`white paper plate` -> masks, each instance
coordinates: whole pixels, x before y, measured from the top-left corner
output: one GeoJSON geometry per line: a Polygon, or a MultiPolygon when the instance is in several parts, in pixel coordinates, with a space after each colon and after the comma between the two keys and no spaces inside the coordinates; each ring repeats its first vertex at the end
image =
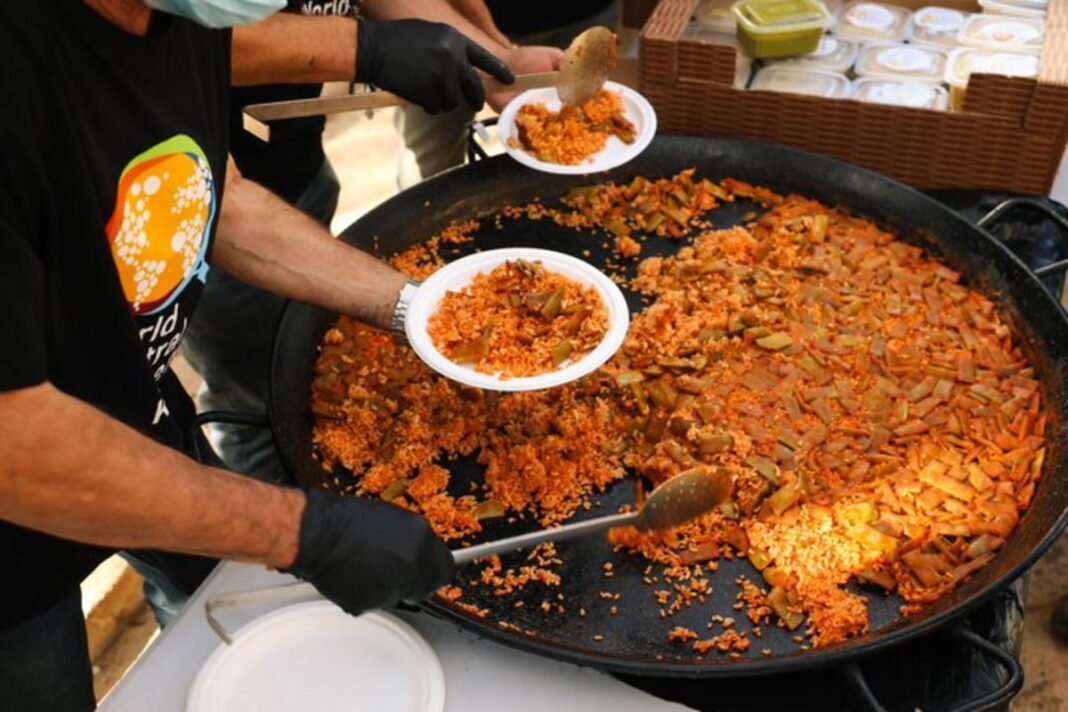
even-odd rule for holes
{"type": "Polygon", "coordinates": [[[414,351],[428,366],[449,379],[480,389],[503,391],[525,391],[552,388],[588,375],[606,362],[623,344],[629,324],[629,309],[622,293],[616,284],[589,263],[562,253],[533,248],[505,248],[473,254],[450,263],[433,274],[417,290],[409,307],[406,322],[406,334],[414,351]],[[592,287],[599,293],[607,309],[609,325],[606,335],[596,348],[574,363],[566,362],[557,370],[536,376],[501,379],[498,375],[477,372],[472,366],[456,364],[443,355],[434,345],[427,332],[427,325],[447,291],[458,291],[471,282],[477,274],[489,272],[504,262],[515,260],[540,261],[547,270],[592,287]]]}
{"type": "Polygon", "coordinates": [[[564,165],[541,161],[521,149],[513,148],[509,143],[510,138],[518,138],[515,123],[516,114],[522,106],[532,103],[541,103],[551,110],[558,111],[562,105],[555,87],[528,90],[517,97],[507,105],[498,120],[500,138],[508,154],[517,161],[531,168],[544,172],[569,175],[579,175],[608,170],[628,162],[642,153],[652,140],[657,130],[657,121],[654,109],[642,95],[630,88],[613,82],[606,82],[604,86],[609,90],[621,94],[626,118],[635,124],[637,136],[633,144],[626,144],[614,136],[609,138],[605,148],[582,163],[574,165],[564,165]]]}
{"type": "Polygon", "coordinates": [[[367,710],[390,712],[442,712],[445,701],[445,682],[441,665],[432,648],[412,627],[393,617],[376,611],[354,618],[327,601],[317,601],[284,607],[256,619],[235,633],[233,645],[221,644],[201,668],[187,698],[186,712],[333,712],[367,710]]]}

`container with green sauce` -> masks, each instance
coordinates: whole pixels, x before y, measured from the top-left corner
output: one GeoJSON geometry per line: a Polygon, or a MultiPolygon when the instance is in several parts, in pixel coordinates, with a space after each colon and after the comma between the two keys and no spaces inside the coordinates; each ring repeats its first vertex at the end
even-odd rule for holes
{"type": "Polygon", "coordinates": [[[809,53],[816,49],[824,32],[833,23],[833,17],[820,0],[740,0],[731,7],[737,22],[738,39],[747,53],[756,58],[771,58],[793,56],[809,53]]]}

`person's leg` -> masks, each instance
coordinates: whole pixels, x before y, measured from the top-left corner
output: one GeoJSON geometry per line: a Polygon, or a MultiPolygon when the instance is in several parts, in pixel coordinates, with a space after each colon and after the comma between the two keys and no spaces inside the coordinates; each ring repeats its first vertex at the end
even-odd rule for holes
{"type": "Polygon", "coordinates": [[[64,600],[43,614],[10,628],[0,629],[0,708],[8,712],[88,712],[95,709],[92,673],[89,657],[85,624],[82,612],[80,590],[74,589],[64,600]]]}
{"type": "MultiPolygon", "coordinates": [[[[200,303],[183,341],[183,353],[205,382],[197,398],[198,410],[232,410],[247,413],[263,413],[266,409],[267,379],[275,326],[280,318],[285,303],[284,299],[242,283],[220,270],[212,269],[200,303]]],[[[270,432],[262,428],[234,425],[212,425],[207,428],[211,444],[229,469],[270,482],[286,482],[289,478],[277,454],[270,432]]],[[[338,179],[328,161],[296,202],[296,207],[328,227],[337,206],[339,191],[338,179]]]]}
{"type": "Polygon", "coordinates": [[[332,220],[337,210],[340,191],[339,180],[328,158],[315,177],[294,204],[297,208],[329,229],[332,220]]]}
{"type": "Polygon", "coordinates": [[[1055,636],[1063,643],[1068,644],[1068,596],[1064,596],[1056,605],[1052,614],[1051,621],[1051,629],[1055,636]]]}
{"type": "Polygon", "coordinates": [[[218,560],[187,555],[147,550],[120,552],[120,556],[146,580],[143,587],[146,600],[161,628],[165,628],[178,616],[190,597],[218,564],[218,560]]]}
{"type": "Polygon", "coordinates": [[[398,187],[403,190],[420,182],[424,179],[463,163],[465,152],[465,126],[476,116],[468,107],[462,106],[445,113],[432,115],[415,106],[406,105],[397,109],[395,123],[405,145],[399,162],[397,179],[398,187]]]}

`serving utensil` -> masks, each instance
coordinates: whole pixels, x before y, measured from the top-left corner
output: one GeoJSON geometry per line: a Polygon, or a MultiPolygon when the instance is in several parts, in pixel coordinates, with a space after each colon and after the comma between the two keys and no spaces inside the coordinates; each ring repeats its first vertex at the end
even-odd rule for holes
{"type": "MultiPolygon", "coordinates": [[[[576,36],[565,52],[560,71],[518,75],[513,84],[506,84],[489,77],[483,77],[483,85],[487,94],[520,92],[535,88],[556,87],[564,104],[578,105],[593,97],[608,78],[618,61],[615,33],[604,27],[593,27],[576,36]]],[[[406,101],[394,93],[380,91],[362,91],[344,95],[253,104],[243,108],[243,128],[264,141],[270,141],[269,122],[273,121],[403,105],[406,101]]]]}
{"type": "Polygon", "coordinates": [[[531,548],[544,543],[557,542],[606,531],[614,527],[633,526],[642,531],[658,531],[681,525],[710,511],[730,497],[733,491],[733,478],[728,470],[721,468],[701,467],[691,469],[668,480],[654,489],[636,511],[606,516],[492,541],[453,551],[453,559],[459,567],[479,559],[516,550],[531,548]]]}
{"type": "Polygon", "coordinates": [[[588,29],[576,37],[565,52],[558,79],[555,83],[561,100],[565,104],[573,106],[581,105],[595,96],[616,66],[617,62],[617,44],[615,34],[607,28],[599,26],[588,29]]]}
{"type": "MultiPolygon", "coordinates": [[[[681,525],[710,511],[730,497],[734,486],[733,477],[727,469],[700,466],[679,474],[655,488],[636,511],[606,516],[484,543],[452,551],[454,562],[459,567],[487,557],[530,548],[544,543],[557,542],[606,531],[614,527],[633,526],[642,531],[658,531],[681,525]]],[[[217,610],[252,605],[277,604],[318,597],[318,591],[309,583],[299,582],[281,586],[222,595],[206,602],[205,613],[209,626],[226,644],[233,644],[233,634],[216,616],[217,610]]]]}

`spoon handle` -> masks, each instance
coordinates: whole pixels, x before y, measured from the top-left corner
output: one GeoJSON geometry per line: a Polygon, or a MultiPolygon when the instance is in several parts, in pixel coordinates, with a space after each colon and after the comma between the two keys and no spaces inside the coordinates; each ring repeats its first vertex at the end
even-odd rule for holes
{"type": "Polygon", "coordinates": [[[484,543],[461,549],[453,550],[453,557],[457,566],[463,566],[477,559],[521,549],[528,549],[543,543],[560,541],[601,532],[616,526],[623,526],[634,522],[637,518],[637,513],[626,513],[606,516],[524,534],[484,543]]]}
{"type": "MultiPolygon", "coordinates": [[[[281,120],[397,106],[406,103],[400,96],[384,91],[359,91],[348,94],[253,104],[243,107],[243,127],[263,141],[270,141],[270,122],[281,120]]],[[[491,78],[484,78],[483,83],[487,94],[519,92],[531,89],[556,86],[560,72],[543,72],[517,75],[514,84],[505,84],[491,78]]]]}
{"type": "MultiPolygon", "coordinates": [[[[638,518],[638,513],[627,513],[606,516],[553,528],[528,533],[452,551],[456,566],[462,566],[484,557],[530,548],[542,543],[560,541],[586,535],[602,532],[612,527],[631,524],[638,518]]],[[[253,605],[288,603],[292,601],[319,598],[318,592],[309,582],[294,582],[270,588],[224,594],[206,602],[205,613],[209,626],[227,645],[233,642],[233,633],[219,619],[218,612],[223,609],[253,605]]]]}
{"type": "Polygon", "coordinates": [[[556,86],[560,75],[558,71],[515,75],[515,83],[507,84],[490,77],[483,78],[483,85],[487,94],[524,92],[531,89],[551,87],[556,86]]]}

